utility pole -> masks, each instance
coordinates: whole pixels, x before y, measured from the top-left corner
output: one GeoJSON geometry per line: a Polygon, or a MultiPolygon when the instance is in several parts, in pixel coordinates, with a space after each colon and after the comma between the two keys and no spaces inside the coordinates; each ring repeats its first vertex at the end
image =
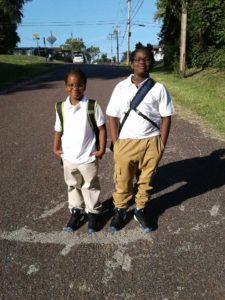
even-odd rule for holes
{"type": "Polygon", "coordinates": [[[111,47],[111,60],[112,62],[113,52],[112,41],[114,38],[114,34],[112,33],[110,34],[108,34],[108,39],[112,42],[110,43],[111,47]]]}
{"type": "Polygon", "coordinates": [[[127,29],[128,33],[127,48],[127,65],[129,65],[130,61],[130,39],[131,35],[130,28],[130,20],[131,4],[131,0],[127,0],[128,8],[128,16],[127,29]]]}
{"type": "Polygon", "coordinates": [[[119,65],[119,36],[118,38],[119,34],[119,26],[117,25],[115,30],[114,31],[115,36],[116,35],[117,49],[117,62],[119,65]]]}
{"type": "Polygon", "coordinates": [[[180,56],[179,69],[180,77],[183,78],[185,77],[186,58],[186,43],[187,25],[187,2],[186,0],[182,0],[182,4],[181,19],[181,25],[180,44],[180,56]]]}

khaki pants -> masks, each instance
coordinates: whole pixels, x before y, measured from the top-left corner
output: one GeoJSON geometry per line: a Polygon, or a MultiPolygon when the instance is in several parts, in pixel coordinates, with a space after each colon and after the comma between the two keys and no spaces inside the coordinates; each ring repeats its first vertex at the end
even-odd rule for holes
{"type": "Polygon", "coordinates": [[[135,199],[137,209],[145,207],[150,198],[149,194],[152,188],[152,180],[154,173],[163,154],[164,146],[160,136],[153,137],[139,140],[127,139],[118,139],[114,146],[114,156],[115,166],[114,175],[115,191],[113,194],[115,208],[126,208],[130,199],[133,197],[133,182],[135,175],[137,178],[138,190],[135,199]]]}
{"type": "Polygon", "coordinates": [[[64,178],[66,183],[68,187],[68,199],[69,209],[76,208],[92,213],[99,213],[101,209],[101,205],[99,201],[100,190],[100,186],[98,176],[98,162],[96,161],[86,164],[74,164],[66,160],[63,160],[64,172],[64,178]]]}

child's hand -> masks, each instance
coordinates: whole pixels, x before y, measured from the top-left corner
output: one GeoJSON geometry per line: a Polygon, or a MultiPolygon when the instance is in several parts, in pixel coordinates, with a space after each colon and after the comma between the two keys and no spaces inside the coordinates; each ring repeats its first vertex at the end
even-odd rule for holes
{"type": "Polygon", "coordinates": [[[55,155],[61,158],[62,153],[63,154],[62,150],[56,150],[54,151],[53,151],[55,155]]]}
{"type": "Polygon", "coordinates": [[[96,151],[92,153],[91,154],[91,155],[96,157],[99,158],[100,158],[104,155],[105,151],[98,150],[100,151],[96,151]]]}

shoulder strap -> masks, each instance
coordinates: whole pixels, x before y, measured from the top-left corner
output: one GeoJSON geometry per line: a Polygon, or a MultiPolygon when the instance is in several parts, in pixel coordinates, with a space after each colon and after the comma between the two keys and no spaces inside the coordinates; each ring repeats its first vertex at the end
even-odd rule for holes
{"type": "Polygon", "coordinates": [[[91,127],[94,131],[96,138],[96,144],[97,150],[99,147],[99,130],[96,121],[95,117],[96,107],[96,100],[90,99],[88,100],[87,109],[87,116],[89,123],[91,127]]]}
{"type": "Polygon", "coordinates": [[[130,108],[135,110],[137,107],[141,102],[145,96],[155,84],[155,81],[153,79],[149,78],[141,87],[137,92],[132,100],[130,104],[130,108]]]}
{"type": "Polygon", "coordinates": [[[130,108],[129,109],[125,115],[119,127],[119,134],[124,124],[130,113],[131,109],[132,109],[136,111],[136,108],[141,102],[145,96],[151,89],[155,84],[155,81],[152,79],[150,78],[146,80],[146,81],[140,88],[135,95],[130,104],[130,108]]]}
{"type": "Polygon", "coordinates": [[[63,116],[63,105],[64,101],[59,101],[61,102],[57,102],[55,106],[56,112],[57,112],[61,123],[62,129],[63,132],[64,123],[63,116]]]}

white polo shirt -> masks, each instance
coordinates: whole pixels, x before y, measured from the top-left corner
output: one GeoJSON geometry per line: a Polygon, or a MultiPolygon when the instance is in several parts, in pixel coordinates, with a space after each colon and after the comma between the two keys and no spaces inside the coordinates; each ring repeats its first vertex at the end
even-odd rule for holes
{"type": "MultiPolygon", "coordinates": [[[[95,142],[96,142],[95,134],[88,121],[87,116],[87,101],[88,99],[85,95],[77,105],[72,105],[70,101],[70,97],[68,97],[64,103],[64,125],[62,139],[62,152],[63,150],[62,158],[67,160],[73,163],[89,163],[95,160],[95,156],[89,155],[96,150],[95,142]]],[[[96,108],[95,118],[98,127],[105,123],[104,116],[101,109],[97,103],[96,108]]],[[[60,120],[57,111],[56,113],[56,119],[54,128],[56,132],[62,132],[62,128],[60,120]]]]}
{"type": "MultiPolygon", "coordinates": [[[[160,83],[156,82],[152,89],[148,92],[142,101],[137,108],[141,112],[153,121],[160,127],[161,117],[165,117],[170,116],[174,114],[174,109],[172,101],[165,87],[160,83]]],[[[135,95],[138,89],[135,84],[132,83],[131,79],[133,75],[131,74],[128,78],[118,83],[114,89],[111,97],[107,107],[106,114],[110,116],[119,118],[121,123],[123,119],[125,114],[129,109],[131,101],[135,95]]],[[[119,136],[120,139],[124,139],[128,138],[133,139],[141,139],[159,135],[160,131],[153,125],[135,112],[136,111],[131,110],[130,114],[124,124],[119,136]]],[[[139,87],[144,83],[144,80],[139,87]]]]}

